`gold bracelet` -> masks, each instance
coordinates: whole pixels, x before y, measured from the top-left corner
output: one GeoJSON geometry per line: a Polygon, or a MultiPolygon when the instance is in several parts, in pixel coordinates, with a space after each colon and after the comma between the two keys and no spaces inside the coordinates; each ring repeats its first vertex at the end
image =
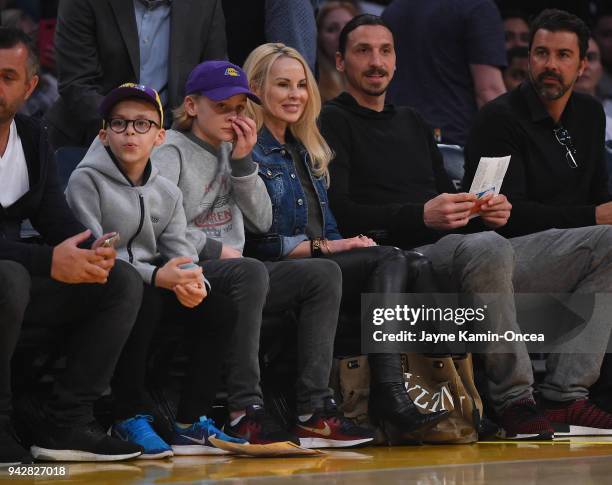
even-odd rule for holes
{"type": "Polygon", "coordinates": [[[327,254],[333,254],[333,252],[330,247],[329,245],[329,241],[327,239],[323,239],[322,242],[322,246],[327,250],[327,254]]]}
{"type": "Polygon", "coordinates": [[[315,238],[310,241],[311,253],[311,257],[316,258],[322,256],[321,246],[322,240],[319,238],[315,238]]]}

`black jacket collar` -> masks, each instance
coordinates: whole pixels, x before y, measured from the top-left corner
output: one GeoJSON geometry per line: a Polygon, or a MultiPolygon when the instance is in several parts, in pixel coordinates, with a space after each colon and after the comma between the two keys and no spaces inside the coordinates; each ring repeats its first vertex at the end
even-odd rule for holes
{"type": "MultiPolygon", "coordinates": [[[[538,95],[530,80],[526,80],[519,86],[519,91],[526,103],[532,120],[534,122],[540,122],[546,120],[550,120],[550,122],[554,123],[545,106],[538,95]]],[[[572,111],[574,103],[574,96],[572,92],[561,118],[563,118],[572,111]]]]}

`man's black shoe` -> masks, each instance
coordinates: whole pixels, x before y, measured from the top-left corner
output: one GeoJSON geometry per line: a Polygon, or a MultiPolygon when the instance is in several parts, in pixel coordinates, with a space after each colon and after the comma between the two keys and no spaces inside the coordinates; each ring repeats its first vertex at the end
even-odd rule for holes
{"type": "Polygon", "coordinates": [[[107,435],[95,421],[89,424],[66,427],[46,424],[43,429],[37,430],[31,450],[32,455],[36,460],[47,461],[119,461],[138,457],[143,451],[142,447],[107,435]]]}
{"type": "Polygon", "coordinates": [[[31,462],[31,458],[29,452],[18,443],[12,428],[7,422],[0,422],[0,467],[12,466],[31,462]]]}

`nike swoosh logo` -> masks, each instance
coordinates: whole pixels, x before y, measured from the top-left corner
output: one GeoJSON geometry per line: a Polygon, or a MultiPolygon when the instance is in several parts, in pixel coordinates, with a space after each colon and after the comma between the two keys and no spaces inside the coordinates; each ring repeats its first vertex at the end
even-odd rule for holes
{"type": "MultiPolygon", "coordinates": [[[[202,445],[206,445],[206,438],[198,439],[184,435],[180,435],[180,436],[198,444],[202,445]]],[[[211,435],[210,437],[216,437],[215,435],[211,435]]]]}
{"type": "Polygon", "coordinates": [[[323,428],[314,428],[308,427],[301,425],[297,425],[301,428],[307,431],[323,436],[330,436],[332,432],[327,422],[324,426],[323,428]]]}

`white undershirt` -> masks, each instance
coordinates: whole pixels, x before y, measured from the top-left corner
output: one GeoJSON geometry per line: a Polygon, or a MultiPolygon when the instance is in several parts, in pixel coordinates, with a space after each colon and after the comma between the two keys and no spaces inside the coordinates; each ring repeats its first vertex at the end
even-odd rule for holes
{"type": "Polygon", "coordinates": [[[0,159],[0,204],[6,209],[13,204],[29,190],[29,179],[25,156],[20,138],[17,132],[15,121],[13,120],[10,126],[10,131],[7,146],[4,154],[0,159]]]}

